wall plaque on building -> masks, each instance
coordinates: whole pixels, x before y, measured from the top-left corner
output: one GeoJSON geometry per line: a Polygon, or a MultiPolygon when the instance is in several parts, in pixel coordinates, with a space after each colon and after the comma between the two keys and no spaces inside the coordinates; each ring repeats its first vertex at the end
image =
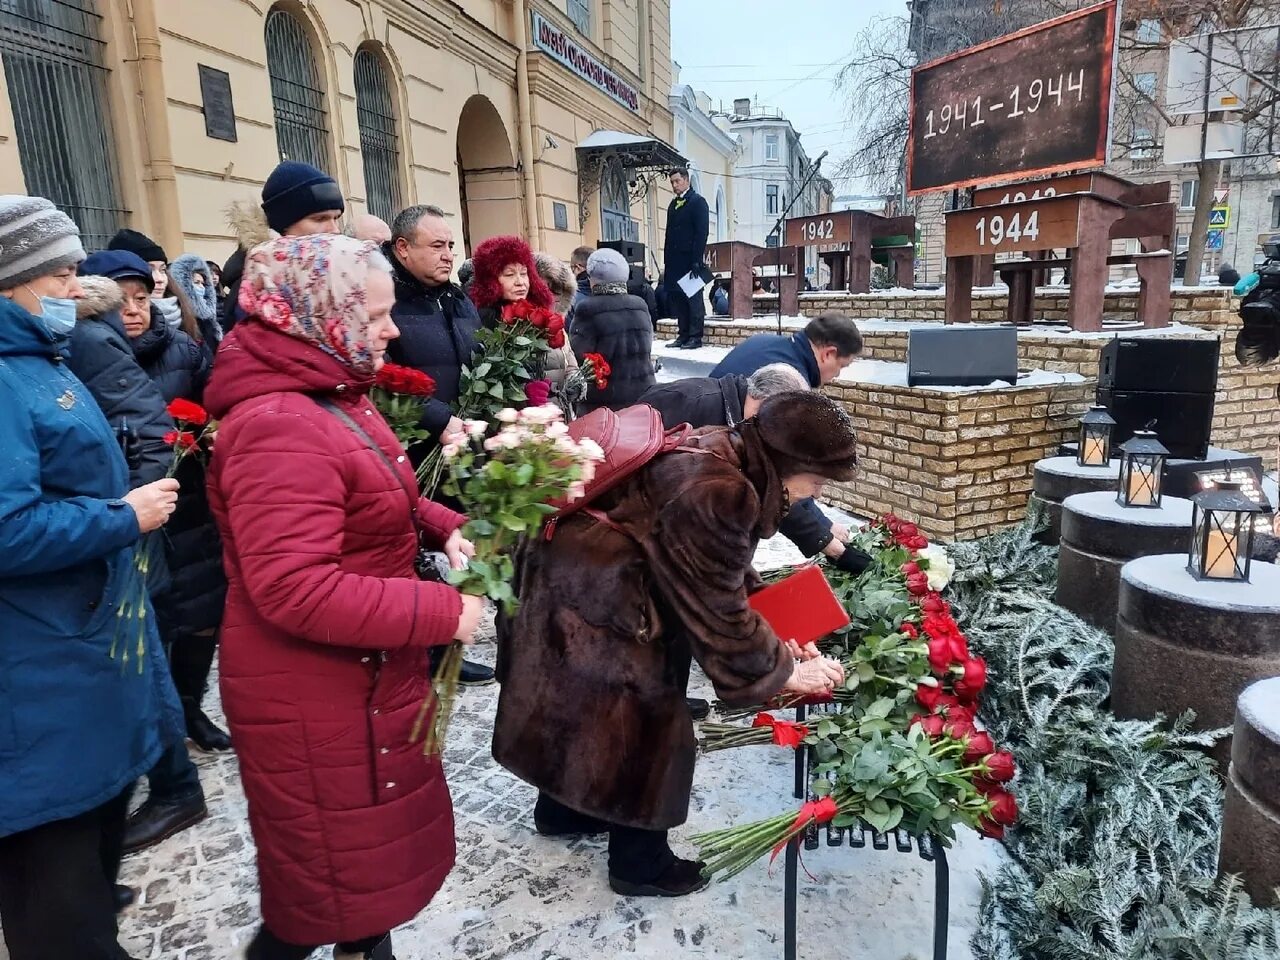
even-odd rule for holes
{"type": "Polygon", "coordinates": [[[569,34],[534,11],[532,17],[533,42],[536,47],[632,111],[639,111],[639,94],[635,88],[583,49],[569,34]]]}
{"type": "Polygon", "coordinates": [[[1106,162],[1109,139],[1116,18],[1116,0],[1108,1],[1043,23],[915,68],[912,73],[907,173],[909,194],[985,184],[999,180],[1101,166],[1106,162]]]}
{"type": "Polygon", "coordinates": [[[206,130],[206,135],[211,138],[234,142],[238,140],[230,79],[228,73],[199,63],[198,68],[206,130]]]}

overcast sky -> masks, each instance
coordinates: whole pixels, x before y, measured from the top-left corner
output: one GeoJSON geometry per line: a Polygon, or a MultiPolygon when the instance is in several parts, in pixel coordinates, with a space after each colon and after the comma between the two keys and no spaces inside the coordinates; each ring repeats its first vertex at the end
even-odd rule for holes
{"type": "MultiPolygon", "coordinates": [[[[780,108],[800,134],[807,154],[813,160],[826,149],[831,152],[822,169],[827,175],[848,151],[850,136],[845,98],[836,90],[833,79],[852,50],[856,35],[874,19],[906,13],[906,0],[672,0],[672,56],[681,66],[680,81],[709,94],[713,102],[722,101],[727,109],[738,96],[756,99],[760,105],[780,108]]],[[[862,188],[860,184],[837,184],[837,191],[862,188]]]]}

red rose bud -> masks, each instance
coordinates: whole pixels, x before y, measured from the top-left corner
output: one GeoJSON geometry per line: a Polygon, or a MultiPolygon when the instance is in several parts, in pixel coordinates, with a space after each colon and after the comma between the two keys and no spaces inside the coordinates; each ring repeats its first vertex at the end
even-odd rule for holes
{"type": "Polygon", "coordinates": [[[1008,782],[1014,777],[1016,770],[1015,759],[1009,751],[997,751],[987,756],[984,762],[987,777],[991,780],[1000,783],[1008,782]]]}
{"type": "Polygon", "coordinates": [[[919,724],[927,735],[931,738],[935,739],[941,736],[943,732],[945,722],[944,718],[936,714],[922,715],[918,714],[912,717],[909,725],[919,724]]]}
{"type": "Polygon", "coordinates": [[[953,662],[951,643],[944,637],[930,639],[928,643],[928,660],[933,671],[940,676],[945,676],[953,662]]]}
{"type": "Polygon", "coordinates": [[[947,609],[947,604],[935,593],[928,593],[920,602],[921,610],[926,613],[944,613],[947,609]]]}
{"type": "Polygon", "coordinates": [[[944,725],[944,730],[948,736],[958,740],[962,740],[974,736],[977,732],[972,723],[965,721],[957,721],[948,719],[944,725]]]}
{"type": "Polygon", "coordinates": [[[916,574],[906,577],[906,584],[909,593],[915,596],[923,596],[929,592],[927,577],[923,574],[916,574]]]}
{"type": "Polygon", "coordinates": [[[903,545],[912,550],[918,551],[926,549],[929,545],[929,541],[924,536],[916,536],[907,540],[903,545]]]}
{"type": "Polygon", "coordinates": [[[995,744],[989,734],[984,731],[979,731],[969,738],[964,755],[965,762],[973,763],[994,752],[995,744]]]}
{"type": "Polygon", "coordinates": [[[1006,791],[1001,791],[991,794],[988,798],[991,804],[989,815],[992,820],[1001,825],[1008,826],[1017,822],[1018,810],[1016,800],[1012,794],[1006,791]]]}
{"type": "Polygon", "coordinates": [[[899,629],[899,631],[909,638],[914,639],[918,638],[919,632],[916,626],[909,622],[904,622],[899,629]]]}
{"type": "Polygon", "coordinates": [[[565,327],[565,320],[561,315],[552,313],[548,322],[548,330],[553,333],[563,331],[565,327]]]}
{"type": "Polygon", "coordinates": [[[917,562],[908,562],[901,565],[900,570],[905,576],[919,575],[922,571],[917,562]]]}
{"type": "Polygon", "coordinates": [[[999,840],[1004,838],[1005,834],[1005,830],[1003,826],[984,816],[979,819],[979,831],[985,837],[999,840]]]}
{"type": "Polygon", "coordinates": [[[969,706],[955,704],[946,706],[946,717],[952,720],[973,723],[975,719],[975,712],[973,708],[969,706]]]}
{"type": "Polygon", "coordinates": [[[563,330],[552,332],[548,339],[548,345],[553,349],[557,350],[563,347],[566,341],[563,330]]]}
{"type": "Polygon", "coordinates": [[[986,778],[979,776],[975,776],[972,781],[974,788],[980,793],[987,796],[1004,790],[1001,784],[986,778]]]}
{"type": "Polygon", "coordinates": [[[944,695],[939,687],[921,684],[916,687],[915,694],[916,702],[921,706],[927,710],[932,711],[939,705],[940,700],[944,695]]]}
{"type": "Polygon", "coordinates": [[[954,682],[953,686],[957,695],[963,700],[972,701],[976,699],[986,684],[987,671],[984,658],[979,657],[966,659],[963,663],[963,675],[954,682]]]}

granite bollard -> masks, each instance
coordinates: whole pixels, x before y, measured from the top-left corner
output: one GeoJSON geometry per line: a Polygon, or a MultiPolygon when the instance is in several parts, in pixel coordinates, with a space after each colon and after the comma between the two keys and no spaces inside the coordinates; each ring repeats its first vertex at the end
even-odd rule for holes
{"type": "Polygon", "coordinates": [[[1113,460],[1106,466],[1092,467],[1079,465],[1075,457],[1060,456],[1042,459],[1035,464],[1031,502],[1046,510],[1049,527],[1037,535],[1037,540],[1047,545],[1057,545],[1060,539],[1062,503],[1068,498],[1079,493],[1113,491],[1117,488],[1120,460],[1113,460]]]}
{"type": "Polygon", "coordinates": [[[1280,805],[1280,675],[1253,683],[1239,697],[1227,780],[1219,868],[1220,873],[1233,873],[1241,875],[1244,886],[1257,906],[1280,907],[1280,805]]]}

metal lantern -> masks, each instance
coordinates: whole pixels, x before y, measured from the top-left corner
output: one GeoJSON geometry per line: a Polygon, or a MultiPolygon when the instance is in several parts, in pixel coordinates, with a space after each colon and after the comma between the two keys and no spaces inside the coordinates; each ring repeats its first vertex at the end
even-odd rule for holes
{"type": "Polygon", "coordinates": [[[1239,482],[1219,479],[1214,486],[1192,496],[1194,507],[1192,536],[1188,560],[1188,571],[1198,580],[1249,582],[1256,516],[1265,509],[1244,493],[1239,482]]]}
{"type": "Polygon", "coordinates": [[[1080,418],[1078,443],[1077,464],[1082,467],[1104,467],[1109,464],[1111,457],[1111,434],[1116,422],[1109,414],[1105,406],[1095,405],[1080,418]]]}
{"type": "Polygon", "coordinates": [[[1164,464],[1169,452],[1152,431],[1140,430],[1119,447],[1122,455],[1117,499],[1120,504],[1126,507],[1157,508],[1161,507],[1164,464]]]}

